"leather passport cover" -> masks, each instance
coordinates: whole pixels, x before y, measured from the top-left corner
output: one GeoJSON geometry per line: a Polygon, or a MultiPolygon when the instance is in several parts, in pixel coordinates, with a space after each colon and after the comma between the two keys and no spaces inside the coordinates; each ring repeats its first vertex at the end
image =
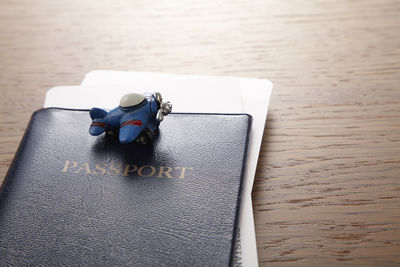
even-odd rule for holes
{"type": "Polygon", "coordinates": [[[87,110],[69,110],[51,108],[40,110],[34,113],[0,191],[0,266],[66,265],[71,266],[103,265],[156,266],[162,265],[183,266],[223,266],[232,265],[235,238],[251,117],[245,114],[169,114],[161,124],[158,136],[152,145],[120,144],[115,136],[92,136],[87,132],[91,121],[87,110]]]}

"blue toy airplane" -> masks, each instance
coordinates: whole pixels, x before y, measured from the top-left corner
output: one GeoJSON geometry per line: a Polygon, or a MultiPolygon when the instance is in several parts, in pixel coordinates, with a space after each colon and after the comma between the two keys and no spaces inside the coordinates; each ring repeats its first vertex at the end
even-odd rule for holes
{"type": "Polygon", "coordinates": [[[148,93],[143,94],[135,93],[131,93],[123,96],[120,101],[120,105],[114,109],[108,112],[106,110],[98,108],[92,108],[90,111],[90,116],[92,119],[92,123],[89,129],[89,133],[94,136],[98,136],[104,132],[113,134],[114,133],[118,133],[120,143],[129,143],[133,141],[144,144],[150,141],[154,138],[154,134],[163,118],[171,112],[172,106],[169,101],[163,103],[161,94],[156,92],[152,94],[148,93]]]}

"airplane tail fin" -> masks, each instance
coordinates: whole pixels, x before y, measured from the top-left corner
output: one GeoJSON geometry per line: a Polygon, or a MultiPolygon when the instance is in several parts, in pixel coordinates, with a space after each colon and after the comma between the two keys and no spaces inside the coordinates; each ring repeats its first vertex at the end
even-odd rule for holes
{"type": "Polygon", "coordinates": [[[108,114],[108,112],[102,109],[98,108],[92,108],[89,113],[91,118],[92,118],[92,120],[96,119],[103,118],[108,114]]]}
{"type": "Polygon", "coordinates": [[[105,131],[106,129],[105,117],[108,113],[108,112],[102,109],[98,108],[92,108],[89,113],[91,118],[92,118],[92,124],[90,125],[89,132],[91,135],[95,136],[99,135],[105,131]]]}

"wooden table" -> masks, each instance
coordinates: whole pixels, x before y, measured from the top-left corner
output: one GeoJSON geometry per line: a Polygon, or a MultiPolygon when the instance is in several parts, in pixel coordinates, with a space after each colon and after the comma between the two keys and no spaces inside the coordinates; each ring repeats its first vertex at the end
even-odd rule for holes
{"type": "Polygon", "coordinates": [[[42,106],[46,90],[53,86],[79,84],[86,72],[95,69],[107,69],[238,76],[268,78],[275,83],[253,193],[258,251],[260,265],[337,265],[345,263],[352,265],[400,265],[400,2],[395,0],[337,1],[244,1],[150,1],[62,1],[39,0],[33,1],[5,1],[0,2],[0,146],[0,176],[4,177],[32,112],[42,106]]]}

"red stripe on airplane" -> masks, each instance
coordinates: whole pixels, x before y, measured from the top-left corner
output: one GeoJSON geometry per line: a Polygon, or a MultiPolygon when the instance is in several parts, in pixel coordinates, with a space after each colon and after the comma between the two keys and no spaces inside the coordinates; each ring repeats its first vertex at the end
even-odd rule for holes
{"type": "Polygon", "coordinates": [[[106,124],[101,122],[94,122],[91,124],[91,128],[93,126],[103,127],[101,128],[106,128],[106,124]]]}
{"type": "Polygon", "coordinates": [[[128,125],[135,126],[142,126],[142,124],[143,124],[141,120],[128,120],[130,121],[126,121],[120,125],[120,129],[121,128],[128,125]]]}

